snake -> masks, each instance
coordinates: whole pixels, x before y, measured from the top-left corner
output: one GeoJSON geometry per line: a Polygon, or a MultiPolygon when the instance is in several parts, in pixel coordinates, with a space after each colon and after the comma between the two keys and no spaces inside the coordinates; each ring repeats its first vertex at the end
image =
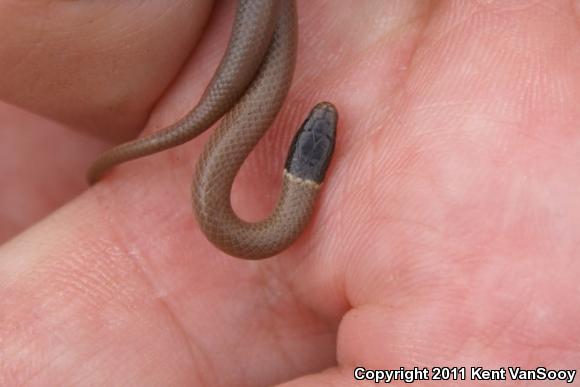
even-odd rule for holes
{"type": "Polygon", "coordinates": [[[320,102],[314,106],[294,136],[284,166],[281,188],[278,200],[271,214],[264,219],[256,222],[244,221],[233,211],[230,198],[233,182],[243,163],[269,128],[283,104],[291,84],[296,61],[298,33],[297,12],[295,0],[240,0],[237,6],[230,38],[220,63],[197,104],[177,122],[152,134],[116,146],[99,155],[88,170],[87,179],[91,185],[100,180],[110,169],[116,165],[180,145],[193,139],[221,119],[220,123],[204,148],[195,169],[191,191],[193,211],[202,232],[213,245],[230,256],[253,260],[271,257],[288,248],[303,232],[310,221],[320,189],[335,148],[338,111],[331,102],[320,102]]]}

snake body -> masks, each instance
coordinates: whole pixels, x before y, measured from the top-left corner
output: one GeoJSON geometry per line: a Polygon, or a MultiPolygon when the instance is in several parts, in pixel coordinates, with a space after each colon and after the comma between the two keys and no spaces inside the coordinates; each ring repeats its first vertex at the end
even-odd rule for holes
{"type": "Polygon", "coordinates": [[[263,221],[252,223],[240,219],[233,211],[230,201],[231,188],[236,175],[249,154],[268,129],[282,105],[291,83],[296,57],[297,33],[297,20],[295,0],[240,0],[226,53],[200,101],[187,115],[174,124],[154,134],[117,146],[99,156],[88,171],[88,179],[91,184],[101,178],[108,169],[120,163],[164,150],[188,141],[200,134],[223,116],[223,120],[205,148],[197,165],[192,187],[193,208],[202,231],[213,244],[230,255],[246,259],[260,259],[275,255],[289,246],[302,232],[310,220],[317,194],[333,152],[338,116],[333,104],[323,102],[315,106],[295,136],[285,165],[282,188],[279,200],[272,214],[263,221]]]}

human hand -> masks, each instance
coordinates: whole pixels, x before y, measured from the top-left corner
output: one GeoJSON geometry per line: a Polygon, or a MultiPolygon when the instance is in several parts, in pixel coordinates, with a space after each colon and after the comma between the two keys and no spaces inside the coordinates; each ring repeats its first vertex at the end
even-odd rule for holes
{"type": "MultiPolygon", "coordinates": [[[[225,256],[206,241],[192,217],[188,194],[193,168],[207,135],[184,146],[117,167],[106,179],[0,248],[0,385],[269,385],[286,382],[285,386],[354,385],[354,367],[377,368],[456,366],[573,368],[578,362],[577,254],[578,204],[578,100],[580,96],[578,9],[563,1],[384,2],[385,0],[298,2],[301,37],[294,85],[276,124],[245,165],[235,185],[233,206],[244,217],[255,220],[268,213],[276,197],[286,146],[309,107],[320,99],[335,102],[340,114],[337,149],[312,224],[293,247],[273,259],[251,263],[225,256]]],[[[25,85],[0,78],[7,99],[92,133],[90,117],[100,117],[97,127],[127,127],[127,133],[106,133],[104,138],[124,138],[135,131],[183,61],[195,39],[194,28],[185,23],[157,43],[181,41],[164,60],[124,74],[112,91],[128,109],[102,116],[109,93],[76,107],[54,96],[46,108],[12,97],[25,85]]],[[[191,61],[152,111],[147,130],[156,130],[174,121],[192,106],[217,63],[227,36],[233,3],[222,4],[191,61]]],[[[113,11],[102,16],[138,20],[133,13],[113,11]]],[[[82,174],[71,161],[70,171],[47,169],[52,175],[82,174]]],[[[152,36],[135,33],[134,40],[148,47],[152,36]]],[[[127,53],[122,45],[109,52],[111,60],[127,53]]],[[[144,62],[139,56],[127,55],[122,62],[135,57],[135,67],[144,62]]],[[[12,66],[11,78],[22,70],[12,66]]]]}

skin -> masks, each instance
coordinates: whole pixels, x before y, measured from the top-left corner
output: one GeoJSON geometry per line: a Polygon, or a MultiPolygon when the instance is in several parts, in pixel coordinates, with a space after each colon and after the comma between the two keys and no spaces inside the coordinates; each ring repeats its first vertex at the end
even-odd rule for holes
{"type": "MultiPolygon", "coordinates": [[[[12,112],[7,132],[15,138],[3,152],[3,160],[36,160],[28,175],[1,173],[7,186],[31,197],[25,204],[2,199],[3,209],[20,208],[20,226],[36,224],[0,248],[0,385],[220,385],[350,386],[353,366],[392,368],[410,364],[471,366],[577,367],[580,362],[577,295],[580,262],[577,254],[580,205],[578,110],[579,17],[575,3],[566,1],[426,2],[392,1],[332,2],[299,2],[301,32],[295,81],[274,129],[247,162],[234,186],[233,208],[255,218],[270,212],[291,133],[314,101],[331,97],[341,109],[341,134],[325,195],[333,197],[320,207],[307,234],[276,260],[252,263],[234,260],[217,252],[198,231],[187,204],[190,198],[183,188],[200,153],[204,139],[117,169],[110,179],[80,195],[83,171],[97,153],[95,140],[68,140],[57,153],[45,143],[71,137],[70,132],[27,118],[28,131],[14,130],[23,112],[12,112]],[[72,195],[80,196],[39,223],[25,211],[33,204],[49,212],[72,195]],[[53,202],[46,203],[46,191],[53,193],[53,202]],[[78,177],[80,186],[65,184],[78,177]]],[[[148,132],[170,125],[199,97],[217,65],[232,19],[233,3],[221,2],[194,56],[153,111],[148,132]]],[[[191,37],[189,27],[171,38],[191,37]]],[[[125,83],[110,83],[110,88],[124,90],[125,83]]],[[[0,26],[23,19],[13,15],[0,26]]],[[[140,35],[136,41],[155,39],[154,35],[140,35]]],[[[79,87],[77,99],[91,92],[79,87]]],[[[124,56],[123,47],[108,54],[124,56]]],[[[472,384],[506,386],[509,382],[472,384]]],[[[22,92],[22,82],[11,92],[22,92]]],[[[127,15],[128,26],[137,21],[127,15]]]]}

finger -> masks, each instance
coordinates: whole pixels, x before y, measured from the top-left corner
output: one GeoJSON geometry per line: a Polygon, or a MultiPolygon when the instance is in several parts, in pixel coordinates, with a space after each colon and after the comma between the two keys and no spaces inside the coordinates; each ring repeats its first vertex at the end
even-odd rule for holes
{"type": "Polygon", "coordinates": [[[0,99],[21,106],[23,110],[4,103],[0,112],[0,151],[7,161],[1,165],[2,187],[0,194],[0,241],[6,240],[72,198],[85,188],[84,175],[89,164],[104,145],[93,138],[123,139],[140,131],[153,105],[183,66],[199,37],[209,13],[210,0],[173,2],[170,6],[156,2],[90,3],[50,2],[0,2],[0,32],[5,38],[0,41],[0,99]],[[60,124],[41,118],[33,112],[58,120],[60,124]]]}
{"type": "Polygon", "coordinates": [[[90,141],[85,134],[72,131],[64,126],[39,116],[7,104],[0,103],[0,152],[4,161],[0,164],[0,244],[15,235],[59,206],[70,200],[87,187],[83,177],[77,170],[89,167],[86,158],[100,149],[100,143],[90,141]]]}
{"type": "Polygon", "coordinates": [[[125,138],[140,129],[147,118],[149,110],[183,65],[200,35],[209,13],[210,0],[172,2],[169,7],[166,3],[133,1],[123,2],[73,3],[65,1],[31,2],[0,2],[0,34],[5,37],[0,43],[0,99],[63,122],[75,129],[89,131],[103,138],[125,138]]]}

